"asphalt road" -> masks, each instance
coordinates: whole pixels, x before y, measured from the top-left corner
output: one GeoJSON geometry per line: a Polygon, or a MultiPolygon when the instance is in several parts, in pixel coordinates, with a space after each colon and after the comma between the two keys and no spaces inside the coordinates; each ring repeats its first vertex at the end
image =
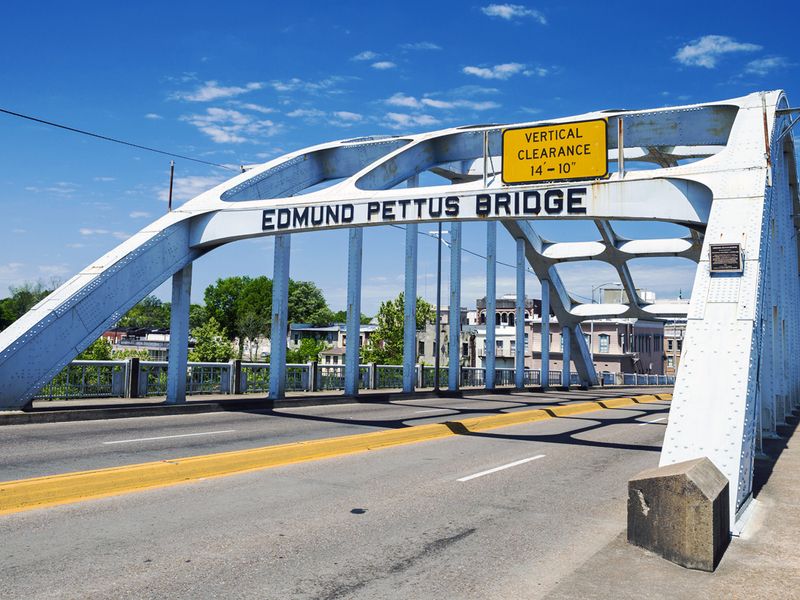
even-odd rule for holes
{"type": "Polygon", "coordinates": [[[671,392],[670,388],[628,388],[585,391],[485,395],[462,398],[440,398],[398,401],[386,404],[353,404],[242,412],[224,412],[106,420],[5,426],[0,427],[0,481],[4,481],[192,456],[322,438],[354,434],[388,428],[395,428],[483,415],[585,401],[593,399],[663,392],[671,392]]]}
{"type": "MultiPolygon", "coordinates": [[[[626,482],[631,475],[657,464],[669,403],[652,403],[557,419],[358,454],[247,473],[0,517],[0,578],[3,598],[416,598],[541,598],[625,529],[626,482]]],[[[421,412],[452,402],[429,401],[398,407],[337,407],[337,419],[346,420],[349,409],[359,422],[382,416],[381,410],[408,411],[408,419],[432,418],[421,412]]],[[[107,440],[84,423],[73,441],[107,440]]],[[[272,430],[254,430],[248,435],[269,442],[272,430]]],[[[210,432],[223,417],[202,416],[210,432]]],[[[68,439],[70,423],[52,428],[68,439]]]]}

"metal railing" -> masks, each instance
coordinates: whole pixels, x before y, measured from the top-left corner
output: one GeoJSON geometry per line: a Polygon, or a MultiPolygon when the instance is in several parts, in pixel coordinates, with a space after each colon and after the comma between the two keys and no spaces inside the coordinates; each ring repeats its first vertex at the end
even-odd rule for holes
{"type": "MultiPolygon", "coordinates": [[[[162,361],[141,361],[136,358],[123,361],[74,361],[40,391],[35,400],[44,400],[119,397],[146,397],[167,395],[168,362],[162,361]]],[[[186,377],[186,395],[267,393],[269,389],[270,363],[230,361],[226,363],[188,362],[186,377]]],[[[337,391],[344,389],[345,365],[311,363],[286,365],[286,391],[300,392],[337,391]]],[[[359,389],[402,389],[403,367],[398,365],[361,364],[359,368],[359,389]]],[[[675,376],[646,374],[601,372],[597,374],[601,385],[628,385],[645,386],[674,384],[675,376]]],[[[482,367],[461,367],[459,386],[465,388],[483,388],[486,384],[486,369],[482,367]]],[[[434,366],[415,365],[415,382],[418,389],[433,388],[434,366]]],[[[495,387],[513,387],[515,383],[515,369],[498,367],[495,371],[495,387]]],[[[524,386],[541,386],[541,371],[534,369],[524,369],[524,386]]],[[[549,386],[562,387],[562,371],[549,371],[549,386]]],[[[440,388],[447,389],[449,368],[443,366],[440,370],[440,388]]],[[[570,374],[570,385],[581,385],[579,375],[574,372],[570,374]]]]}
{"type": "Polygon", "coordinates": [[[59,373],[56,377],[41,389],[34,399],[48,399],[97,398],[123,396],[127,372],[127,361],[100,361],[76,360],[59,373]]]}

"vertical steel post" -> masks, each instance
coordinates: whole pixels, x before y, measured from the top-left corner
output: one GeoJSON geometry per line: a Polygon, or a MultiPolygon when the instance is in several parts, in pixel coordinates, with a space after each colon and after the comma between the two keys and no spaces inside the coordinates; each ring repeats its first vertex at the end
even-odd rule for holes
{"type": "Polygon", "coordinates": [[[569,389],[570,383],[570,355],[571,343],[570,328],[567,326],[562,326],[562,333],[563,348],[562,355],[562,386],[569,389]]]}
{"type": "Polygon", "coordinates": [[[490,390],[495,388],[496,376],[496,270],[496,249],[497,227],[496,221],[487,221],[486,298],[486,318],[485,322],[486,328],[485,341],[486,345],[485,358],[485,387],[490,390]]]}
{"type": "Polygon", "coordinates": [[[440,388],[440,373],[441,351],[441,281],[442,251],[442,224],[440,220],[438,223],[437,248],[437,272],[436,295],[435,331],[434,344],[434,363],[433,386],[434,391],[438,392],[440,388]]]}
{"type": "MultiPolygon", "coordinates": [[[[418,225],[410,223],[406,225],[405,248],[405,275],[404,298],[404,331],[403,354],[403,393],[410,393],[414,392],[416,381],[416,318],[417,293],[418,251],[418,225]]],[[[419,176],[415,175],[407,180],[407,187],[412,188],[418,186],[419,176]]]]}
{"type": "Polygon", "coordinates": [[[449,320],[449,354],[448,377],[448,390],[453,391],[458,390],[460,382],[460,335],[461,327],[460,318],[461,288],[461,253],[462,239],[460,222],[451,222],[450,287],[449,320]]]}
{"type": "Polygon", "coordinates": [[[541,347],[541,352],[540,381],[543,389],[547,389],[549,385],[550,353],[550,290],[548,280],[541,280],[541,329],[540,333],[541,347]]]}
{"type": "Polygon", "coordinates": [[[173,186],[174,174],[174,160],[170,160],[170,177],[168,197],[168,212],[172,211],[173,186]]]}
{"type": "Polygon", "coordinates": [[[348,269],[347,292],[347,335],[345,355],[345,395],[354,396],[358,395],[360,368],[359,370],[360,347],[361,283],[363,238],[363,228],[358,227],[349,229],[348,269]]]}
{"type": "Polygon", "coordinates": [[[275,235],[272,310],[270,362],[269,395],[270,399],[281,399],[285,396],[286,380],[286,340],[288,329],[288,294],[290,263],[290,246],[291,238],[289,234],[275,235]]]}
{"type": "Polygon", "coordinates": [[[519,389],[524,388],[525,347],[524,346],[525,324],[524,314],[525,300],[525,242],[523,238],[519,238],[515,240],[516,242],[516,292],[515,315],[516,334],[515,355],[515,387],[519,389]]]}
{"type": "Polygon", "coordinates": [[[167,394],[166,403],[171,404],[183,403],[186,399],[186,387],[188,352],[190,303],[192,272],[192,263],[189,264],[172,276],[172,294],[170,318],[170,333],[167,378],[167,394]]]}
{"type": "Polygon", "coordinates": [[[416,347],[416,325],[418,246],[418,225],[409,223],[406,227],[405,254],[404,320],[403,365],[403,392],[408,393],[413,392],[415,387],[416,347]]]}

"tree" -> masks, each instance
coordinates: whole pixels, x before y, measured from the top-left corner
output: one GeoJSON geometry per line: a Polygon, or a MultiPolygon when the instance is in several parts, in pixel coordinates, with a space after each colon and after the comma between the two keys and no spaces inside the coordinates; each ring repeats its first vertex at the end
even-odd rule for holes
{"type": "Polygon", "coordinates": [[[195,346],[189,353],[189,360],[196,362],[226,362],[234,355],[233,350],[227,338],[225,330],[220,325],[214,317],[210,317],[204,324],[199,327],[192,330],[192,336],[195,340],[195,346]]]}
{"type": "Polygon", "coordinates": [[[240,339],[245,339],[249,340],[250,359],[255,361],[258,356],[258,342],[259,338],[266,335],[268,319],[265,315],[261,315],[251,311],[242,316],[237,323],[237,329],[240,335],[240,339]]]}
{"type": "MultiPolygon", "coordinates": [[[[367,362],[374,362],[380,364],[402,364],[404,329],[404,294],[401,292],[396,299],[383,302],[376,317],[378,325],[363,352],[363,359],[367,362]]],[[[434,317],[434,310],[431,304],[419,297],[417,299],[416,330],[425,329],[425,324],[431,322],[434,317]]]]}
{"type": "Polygon", "coordinates": [[[9,286],[10,297],[0,300],[0,330],[4,329],[10,325],[31,309],[35,305],[51,293],[52,289],[48,288],[42,282],[27,282],[17,286],[9,286]]]}
{"type": "Polygon", "coordinates": [[[207,310],[203,305],[195,304],[190,304],[189,319],[189,328],[192,329],[199,327],[208,320],[209,316],[207,310]]]}
{"type": "Polygon", "coordinates": [[[101,337],[96,340],[85,350],[76,357],[79,360],[112,360],[112,346],[111,341],[104,337],[101,337]]]}
{"type": "Polygon", "coordinates": [[[170,325],[170,303],[165,303],[155,296],[151,295],[145,298],[128,311],[128,313],[118,322],[118,326],[123,327],[145,328],[150,329],[167,329],[170,325]]]}
{"type": "Polygon", "coordinates": [[[318,360],[319,353],[325,350],[328,346],[325,342],[311,338],[303,338],[296,349],[291,350],[287,350],[287,363],[305,363],[318,360]]]}
{"type": "Polygon", "coordinates": [[[316,313],[328,308],[322,291],[312,282],[289,280],[288,301],[289,306],[288,315],[288,319],[290,323],[311,323],[316,313]]]}

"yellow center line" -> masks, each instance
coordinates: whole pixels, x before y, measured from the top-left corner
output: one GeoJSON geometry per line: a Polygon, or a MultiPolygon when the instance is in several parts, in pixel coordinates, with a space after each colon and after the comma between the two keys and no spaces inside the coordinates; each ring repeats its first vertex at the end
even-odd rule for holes
{"type": "Polygon", "coordinates": [[[643,403],[671,400],[671,394],[659,394],[601,400],[574,404],[470,418],[460,420],[321,439],[197,456],[4,482],[0,482],[0,515],[154,488],[164,487],[212,477],[217,477],[374,450],[394,446],[444,438],[469,432],[475,432],[607,409],[633,406],[643,403]]]}

